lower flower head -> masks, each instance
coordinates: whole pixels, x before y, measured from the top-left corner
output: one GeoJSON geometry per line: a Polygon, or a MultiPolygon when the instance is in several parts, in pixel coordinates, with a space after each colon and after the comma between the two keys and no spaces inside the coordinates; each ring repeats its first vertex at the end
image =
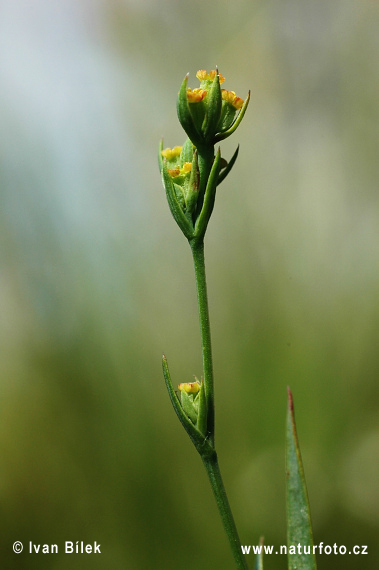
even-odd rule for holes
{"type": "Polygon", "coordinates": [[[190,162],[185,162],[181,168],[178,167],[173,169],[168,169],[168,172],[170,176],[174,178],[175,177],[186,175],[190,173],[191,171],[192,163],[190,162]]]}
{"type": "Polygon", "coordinates": [[[201,386],[199,382],[194,382],[192,383],[180,383],[178,387],[180,391],[194,394],[198,392],[199,392],[201,386]]]}

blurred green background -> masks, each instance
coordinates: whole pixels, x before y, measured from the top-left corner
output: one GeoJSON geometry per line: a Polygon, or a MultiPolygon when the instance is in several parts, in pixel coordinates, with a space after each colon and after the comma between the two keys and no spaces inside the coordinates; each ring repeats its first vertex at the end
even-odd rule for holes
{"type": "MultiPolygon", "coordinates": [[[[286,385],[292,388],[317,544],[368,545],[368,556],[321,556],[320,569],[378,569],[379,493],[379,299],[379,128],[379,4],[373,0],[303,0],[176,2],[172,0],[3,0],[0,4],[0,181],[1,197],[0,348],[0,525],[2,569],[233,569],[233,564],[202,464],[170,406],[161,371],[161,353],[166,352],[175,384],[202,374],[195,287],[189,247],[168,210],[157,167],[157,142],[164,135],[166,147],[184,143],[185,138],[176,117],[176,95],[185,73],[190,71],[190,87],[197,87],[196,70],[218,67],[227,80],[223,86],[244,98],[251,88],[252,101],[240,129],[221,147],[226,158],[241,144],[237,166],[220,188],[205,242],[216,379],[217,442],[221,467],[243,544],[256,544],[262,534],[269,545],[286,543],[284,455],[286,385]],[[12,544],[17,541],[59,545],[59,555],[13,554],[12,544]],[[102,555],[63,555],[64,541],[100,542],[102,555]]],[[[266,569],[286,569],[285,556],[266,557],[266,569]]]]}

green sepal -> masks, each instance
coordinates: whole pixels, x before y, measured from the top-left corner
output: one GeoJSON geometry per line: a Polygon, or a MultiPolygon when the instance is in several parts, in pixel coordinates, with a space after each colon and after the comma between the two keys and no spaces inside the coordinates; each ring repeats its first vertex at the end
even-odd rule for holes
{"type": "Polygon", "coordinates": [[[200,180],[200,174],[198,164],[198,155],[196,149],[193,154],[191,171],[186,200],[186,217],[191,216],[192,221],[192,214],[196,207],[199,194],[200,180]]]}
{"type": "Polygon", "coordinates": [[[163,162],[162,154],[163,148],[163,138],[161,138],[159,145],[158,157],[158,161],[159,167],[160,172],[162,172],[163,162]]]}
{"type": "Polygon", "coordinates": [[[193,161],[194,149],[192,141],[188,138],[187,138],[182,148],[182,150],[180,156],[180,164],[182,167],[185,162],[191,162],[193,161]]]}
{"type": "Polygon", "coordinates": [[[183,191],[183,189],[180,185],[176,184],[173,180],[173,185],[175,192],[177,200],[182,211],[184,212],[185,208],[185,199],[183,191]]]}
{"type": "Polygon", "coordinates": [[[261,548],[259,553],[257,554],[255,566],[255,570],[264,570],[263,563],[263,557],[264,551],[263,544],[264,546],[264,541],[263,537],[260,538],[260,542],[259,544],[261,548]]]}
{"type": "Polygon", "coordinates": [[[313,538],[308,497],[303,467],[301,457],[295,422],[293,401],[291,392],[288,387],[288,404],[287,419],[286,442],[286,467],[287,489],[287,540],[288,570],[317,570],[316,559],[313,553],[313,538]],[[304,554],[304,546],[310,547],[310,554],[304,554]],[[300,554],[296,548],[300,542],[303,551],[300,554]],[[294,553],[290,553],[290,547],[294,547],[294,553]]]}
{"type": "Polygon", "coordinates": [[[184,411],[195,426],[196,426],[197,420],[198,415],[194,405],[194,399],[193,394],[188,394],[185,390],[181,391],[181,402],[183,411],[184,411]]]}
{"type": "Polygon", "coordinates": [[[206,100],[207,104],[207,110],[202,130],[204,138],[207,143],[212,143],[213,138],[216,132],[217,126],[219,122],[221,112],[222,104],[222,98],[219,80],[219,76],[217,73],[213,82],[212,81],[212,86],[207,96],[206,100]]]}
{"type": "Polygon", "coordinates": [[[193,118],[190,111],[187,96],[187,91],[188,73],[184,79],[178,94],[177,103],[177,112],[179,121],[188,136],[194,145],[197,146],[202,143],[202,138],[199,134],[195,126],[193,118]]]}
{"type": "Polygon", "coordinates": [[[239,150],[239,145],[238,145],[236,150],[233,155],[230,161],[228,162],[226,167],[220,172],[218,177],[217,184],[218,185],[224,180],[231,170],[237,158],[239,150]]]}
{"type": "Polygon", "coordinates": [[[195,127],[198,133],[202,133],[202,126],[204,122],[206,115],[207,107],[205,98],[203,100],[196,102],[192,102],[188,101],[188,107],[195,127]]]}
{"type": "Polygon", "coordinates": [[[166,357],[163,354],[162,361],[163,374],[172,405],[179,419],[190,438],[195,447],[204,460],[211,457],[216,453],[209,441],[192,423],[183,410],[172,384],[166,357]]]}
{"type": "Polygon", "coordinates": [[[203,205],[195,225],[194,237],[197,240],[204,237],[207,226],[214,207],[216,189],[220,168],[221,156],[220,149],[217,150],[209,176],[205,192],[203,205]]]}
{"type": "Polygon", "coordinates": [[[217,134],[214,139],[214,143],[220,142],[221,141],[230,136],[237,128],[242,120],[248,106],[250,98],[250,91],[249,91],[247,96],[241,109],[235,120],[232,124],[228,129],[217,134]]]}
{"type": "Polygon", "coordinates": [[[172,179],[169,174],[167,168],[166,163],[164,160],[162,163],[162,179],[164,187],[165,187],[167,200],[172,214],[175,220],[180,228],[187,239],[192,239],[194,231],[193,226],[191,222],[185,215],[179,203],[177,198],[176,193],[172,179]]]}
{"type": "Polygon", "coordinates": [[[222,101],[222,108],[220,118],[217,127],[217,132],[222,132],[230,127],[236,115],[237,110],[234,106],[226,101],[222,101]]]}
{"type": "Polygon", "coordinates": [[[202,380],[200,389],[197,396],[198,404],[198,412],[196,428],[205,436],[207,432],[207,406],[206,399],[204,382],[202,380]]]}

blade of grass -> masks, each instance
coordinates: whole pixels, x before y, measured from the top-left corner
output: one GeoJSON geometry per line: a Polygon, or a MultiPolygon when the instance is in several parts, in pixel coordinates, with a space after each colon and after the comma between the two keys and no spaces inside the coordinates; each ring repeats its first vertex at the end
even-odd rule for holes
{"type": "Polygon", "coordinates": [[[291,392],[288,387],[288,402],[287,423],[286,446],[286,466],[287,488],[287,534],[288,556],[288,570],[317,570],[315,554],[313,552],[313,537],[310,514],[309,504],[305,479],[297,435],[295,422],[293,401],[291,392]]]}
{"type": "Polygon", "coordinates": [[[264,540],[262,536],[260,539],[260,547],[261,547],[260,551],[257,555],[256,559],[255,570],[264,570],[263,563],[263,559],[264,547],[263,549],[264,540]]]}

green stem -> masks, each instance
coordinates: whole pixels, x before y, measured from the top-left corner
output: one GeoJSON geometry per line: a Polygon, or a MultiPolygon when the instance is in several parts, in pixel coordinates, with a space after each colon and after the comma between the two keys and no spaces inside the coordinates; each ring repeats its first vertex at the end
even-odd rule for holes
{"type": "Polygon", "coordinates": [[[226,532],[236,565],[239,570],[247,570],[248,568],[246,560],[241,549],[241,545],[237,530],[227,496],[221,475],[216,453],[210,458],[202,458],[205,468],[207,472],[220,514],[224,528],[226,532]]]}
{"type": "Polygon", "coordinates": [[[212,445],[214,446],[214,392],[213,369],[211,339],[209,315],[204,253],[204,242],[195,241],[190,243],[192,251],[194,263],[198,302],[202,349],[203,365],[204,383],[208,414],[207,421],[208,436],[212,445]]]}
{"type": "MultiPolygon", "coordinates": [[[[204,244],[202,240],[190,242],[194,262],[198,301],[202,348],[204,383],[208,414],[207,420],[208,440],[214,448],[215,436],[214,392],[213,367],[210,326],[204,256],[204,244]]],[[[227,496],[218,463],[216,451],[210,455],[202,455],[202,460],[208,475],[226,534],[227,534],[237,568],[241,570],[249,569],[241,549],[241,545],[237,530],[227,496]]]]}

